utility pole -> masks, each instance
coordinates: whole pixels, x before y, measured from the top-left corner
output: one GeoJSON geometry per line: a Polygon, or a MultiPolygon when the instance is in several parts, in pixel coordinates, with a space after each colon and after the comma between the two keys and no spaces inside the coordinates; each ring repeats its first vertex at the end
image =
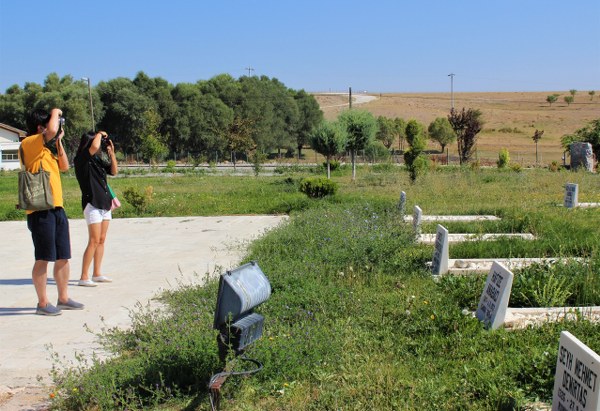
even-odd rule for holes
{"type": "Polygon", "coordinates": [[[246,68],[247,71],[248,69],[248,76],[251,76],[251,72],[254,72],[254,68],[253,68],[249,66],[249,67],[246,68]]]}
{"type": "Polygon", "coordinates": [[[349,89],[349,109],[352,109],[352,90],[350,86],[349,89]]]}
{"type": "Polygon", "coordinates": [[[451,110],[454,111],[454,104],[453,87],[453,79],[455,75],[454,73],[451,73],[448,75],[451,79],[451,110]]]}

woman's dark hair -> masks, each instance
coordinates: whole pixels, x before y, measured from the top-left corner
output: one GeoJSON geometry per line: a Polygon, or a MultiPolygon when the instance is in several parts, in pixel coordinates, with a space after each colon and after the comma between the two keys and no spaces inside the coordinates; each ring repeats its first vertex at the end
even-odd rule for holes
{"type": "Polygon", "coordinates": [[[95,138],[96,134],[94,131],[89,131],[83,134],[82,134],[78,149],[77,148],[76,156],[77,156],[85,149],[90,147],[91,141],[95,138]]]}
{"type": "Polygon", "coordinates": [[[26,119],[26,123],[28,135],[33,135],[37,134],[37,126],[46,126],[51,116],[46,110],[42,109],[33,109],[28,115],[26,119]]]}

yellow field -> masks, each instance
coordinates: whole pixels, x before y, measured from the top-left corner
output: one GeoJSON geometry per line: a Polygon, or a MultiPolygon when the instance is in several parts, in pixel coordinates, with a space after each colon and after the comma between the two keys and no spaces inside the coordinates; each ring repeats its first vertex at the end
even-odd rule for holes
{"type": "MultiPolygon", "coordinates": [[[[579,91],[569,106],[564,102],[563,97],[570,95],[568,91],[550,91],[546,92],[504,92],[454,93],[454,107],[458,110],[465,108],[481,110],[485,128],[479,135],[477,146],[477,157],[484,163],[495,163],[501,148],[508,148],[512,162],[518,162],[525,166],[535,165],[535,144],[532,137],[536,129],[544,130],[544,134],[538,145],[539,165],[546,165],[553,161],[562,162],[563,151],[560,144],[561,136],[572,133],[592,120],[600,118],[600,98],[597,94],[591,101],[587,91],[579,91]],[[560,95],[557,101],[550,106],[546,101],[547,96],[555,93],[560,95]]],[[[451,93],[391,94],[376,94],[376,100],[362,104],[353,103],[353,108],[367,110],[377,116],[381,115],[392,118],[400,117],[406,120],[415,119],[427,126],[437,117],[444,117],[448,115],[451,105],[451,93]]],[[[336,95],[314,94],[327,119],[332,120],[343,110],[347,109],[348,95],[336,95]]],[[[456,156],[456,144],[449,146],[450,156],[456,156]]],[[[439,150],[439,145],[430,143],[429,150],[439,150]]]]}

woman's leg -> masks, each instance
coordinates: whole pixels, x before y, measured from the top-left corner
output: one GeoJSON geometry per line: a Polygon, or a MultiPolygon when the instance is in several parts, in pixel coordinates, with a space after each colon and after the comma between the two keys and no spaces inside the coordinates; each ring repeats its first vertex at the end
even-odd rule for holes
{"type": "Polygon", "coordinates": [[[88,234],[89,234],[87,247],[84,252],[83,257],[81,276],[80,280],[89,280],[89,269],[99,244],[101,236],[101,227],[103,223],[97,223],[93,224],[88,224],[88,234]]]}
{"type": "Polygon", "coordinates": [[[111,220],[103,220],[101,224],[98,244],[95,250],[94,257],[93,255],[94,262],[93,277],[98,277],[102,276],[102,272],[101,268],[104,252],[104,245],[110,221],[111,220]]]}

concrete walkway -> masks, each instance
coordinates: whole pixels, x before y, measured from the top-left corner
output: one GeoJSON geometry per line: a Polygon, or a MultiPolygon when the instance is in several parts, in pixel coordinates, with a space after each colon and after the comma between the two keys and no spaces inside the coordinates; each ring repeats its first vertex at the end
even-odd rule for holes
{"type": "MultiPolygon", "coordinates": [[[[198,283],[209,273],[217,276],[226,269],[236,267],[245,254],[248,243],[285,220],[287,216],[230,216],[223,217],[140,218],[112,220],[108,233],[103,270],[114,282],[100,284],[95,288],[80,287],[76,285],[80,275],[82,255],[87,243],[87,228],[84,220],[70,219],[72,250],[70,292],[72,298],[87,305],[83,311],[65,311],[58,317],[35,316],[36,296],[31,277],[33,261],[33,245],[25,222],[0,222],[0,233],[3,243],[0,252],[0,387],[11,389],[49,383],[49,372],[53,363],[49,355],[55,351],[62,360],[73,361],[77,352],[89,357],[94,351],[102,355],[92,333],[86,331],[86,327],[96,332],[105,327],[127,327],[130,323],[129,312],[139,303],[144,304],[162,290],[176,287],[180,284],[198,283]]],[[[49,265],[48,297],[53,304],[57,298],[57,291],[49,265]]],[[[5,409],[6,403],[0,400],[0,409],[5,409]]]]}

